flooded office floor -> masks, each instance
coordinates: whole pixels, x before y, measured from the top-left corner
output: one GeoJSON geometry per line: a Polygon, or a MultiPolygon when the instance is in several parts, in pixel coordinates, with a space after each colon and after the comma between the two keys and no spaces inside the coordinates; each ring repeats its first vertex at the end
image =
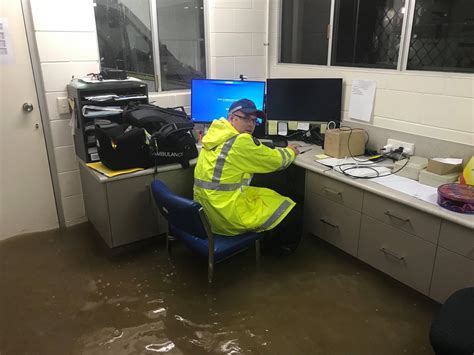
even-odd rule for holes
{"type": "Polygon", "coordinates": [[[432,354],[428,334],[433,312],[439,307],[434,302],[336,249],[313,238],[306,238],[296,254],[284,258],[262,256],[260,271],[256,272],[253,249],[216,267],[215,282],[210,288],[207,284],[206,265],[203,260],[195,260],[188,250],[177,245],[170,261],[162,242],[112,256],[103,248],[89,223],[61,232],[43,233],[12,238],[0,243],[0,355],[39,354],[151,354],[155,353],[184,354],[237,354],[241,353],[264,354],[432,354]]]}

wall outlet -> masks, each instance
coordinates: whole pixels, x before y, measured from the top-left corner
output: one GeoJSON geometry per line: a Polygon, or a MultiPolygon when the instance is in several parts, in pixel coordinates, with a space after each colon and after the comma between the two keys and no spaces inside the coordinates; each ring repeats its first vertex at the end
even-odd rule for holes
{"type": "Polygon", "coordinates": [[[397,140],[393,139],[388,139],[387,144],[392,146],[392,150],[394,150],[400,147],[403,147],[404,149],[403,153],[410,155],[413,155],[414,153],[415,147],[414,143],[410,143],[397,140]]]}

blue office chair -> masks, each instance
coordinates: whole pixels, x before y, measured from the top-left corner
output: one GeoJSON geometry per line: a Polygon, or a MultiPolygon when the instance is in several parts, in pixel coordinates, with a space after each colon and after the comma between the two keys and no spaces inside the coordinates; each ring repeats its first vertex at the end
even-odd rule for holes
{"type": "Polygon", "coordinates": [[[258,266],[260,258],[260,239],[263,237],[263,233],[250,232],[236,236],[223,236],[213,234],[203,208],[199,203],[189,199],[181,197],[175,194],[160,180],[154,180],[151,185],[151,191],[157,206],[160,212],[168,221],[167,248],[169,251],[169,237],[171,236],[181,240],[191,249],[199,254],[208,258],[208,280],[211,284],[213,276],[214,265],[234,255],[247,249],[255,242],[256,252],[256,261],[258,266]]]}

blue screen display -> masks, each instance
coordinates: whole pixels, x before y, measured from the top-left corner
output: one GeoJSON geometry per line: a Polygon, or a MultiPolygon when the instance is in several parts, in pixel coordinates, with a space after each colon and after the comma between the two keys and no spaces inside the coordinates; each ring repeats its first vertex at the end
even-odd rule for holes
{"type": "Polygon", "coordinates": [[[191,117],[194,122],[203,123],[209,123],[222,117],[227,118],[228,110],[232,103],[240,99],[245,98],[252,100],[258,109],[263,111],[265,88],[265,82],[252,81],[217,80],[205,79],[192,79],[191,96],[191,117]]]}

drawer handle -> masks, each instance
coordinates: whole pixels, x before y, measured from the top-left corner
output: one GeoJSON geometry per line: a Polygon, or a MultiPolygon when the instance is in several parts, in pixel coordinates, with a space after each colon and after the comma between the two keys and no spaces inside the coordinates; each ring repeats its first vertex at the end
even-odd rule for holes
{"type": "Polygon", "coordinates": [[[384,247],[380,248],[380,250],[385,254],[387,254],[399,260],[400,261],[405,261],[405,257],[398,254],[389,250],[384,247]]]}
{"type": "Polygon", "coordinates": [[[411,221],[410,220],[409,218],[406,218],[398,216],[390,211],[386,211],[383,213],[389,217],[391,217],[407,223],[411,221]]]}
{"type": "Polygon", "coordinates": [[[323,191],[327,192],[326,193],[341,197],[342,197],[342,192],[333,190],[329,188],[325,187],[323,187],[323,191]]]}
{"type": "Polygon", "coordinates": [[[339,226],[332,223],[323,218],[321,218],[320,221],[325,224],[330,226],[330,227],[338,229],[339,227],[339,226]]]}

